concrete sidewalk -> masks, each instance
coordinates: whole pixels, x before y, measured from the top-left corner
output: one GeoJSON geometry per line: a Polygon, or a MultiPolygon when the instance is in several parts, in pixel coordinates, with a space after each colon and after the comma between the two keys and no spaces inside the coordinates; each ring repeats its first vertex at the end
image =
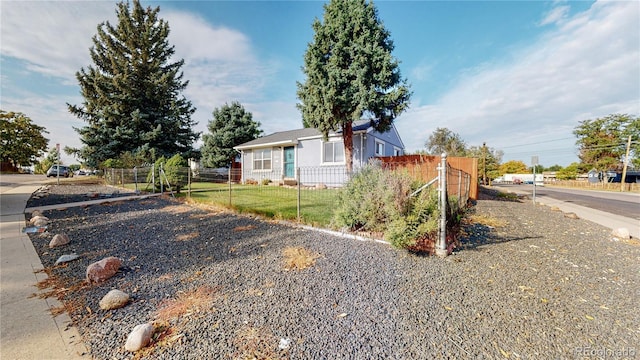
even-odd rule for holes
{"type": "Polygon", "coordinates": [[[47,278],[46,274],[38,271],[44,268],[28,236],[20,231],[25,225],[24,211],[27,202],[32,193],[38,189],[40,185],[27,185],[13,188],[3,188],[0,197],[0,359],[89,359],[89,355],[76,328],[71,325],[71,321],[67,313],[53,317],[49,309],[61,306],[58,300],[53,298],[41,299],[31,295],[38,292],[36,283],[47,278]]]}
{"type": "MultiPolygon", "coordinates": [[[[554,199],[548,196],[542,196],[538,195],[535,202],[539,205],[544,205],[557,208],[566,213],[575,213],[579,218],[587,220],[611,229],[627,228],[632,236],[637,239],[640,239],[640,221],[635,219],[609,213],[574,204],[572,203],[554,199]]],[[[517,192],[515,193],[531,196],[531,194],[526,192],[517,192]]]]}

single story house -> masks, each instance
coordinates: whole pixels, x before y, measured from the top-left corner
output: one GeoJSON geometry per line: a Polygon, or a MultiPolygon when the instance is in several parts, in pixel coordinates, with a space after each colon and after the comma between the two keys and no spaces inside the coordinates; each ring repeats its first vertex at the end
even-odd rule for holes
{"type": "MultiPolygon", "coordinates": [[[[266,179],[276,183],[295,184],[299,181],[303,185],[314,185],[339,186],[345,183],[348,178],[345,160],[342,132],[329,133],[328,140],[324,140],[321,132],[314,128],[303,128],[301,129],[277,132],[233,147],[241,153],[242,183],[252,180],[260,182],[266,179]],[[300,175],[296,174],[296,168],[300,168],[300,175]]],[[[380,156],[398,156],[404,154],[404,145],[394,125],[385,134],[374,130],[369,120],[362,120],[353,123],[353,169],[356,170],[368,163],[369,159],[380,156]]]]}

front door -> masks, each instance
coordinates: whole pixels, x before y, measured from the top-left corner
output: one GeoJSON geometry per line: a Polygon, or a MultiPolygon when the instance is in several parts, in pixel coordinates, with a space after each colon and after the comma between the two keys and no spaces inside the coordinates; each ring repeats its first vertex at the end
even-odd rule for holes
{"type": "Polygon", "coordinates": [[[293,146],[289,147],[285,147],[284,150],[284,174],[285,178],[295,178],[295,151],[293,146]]]}

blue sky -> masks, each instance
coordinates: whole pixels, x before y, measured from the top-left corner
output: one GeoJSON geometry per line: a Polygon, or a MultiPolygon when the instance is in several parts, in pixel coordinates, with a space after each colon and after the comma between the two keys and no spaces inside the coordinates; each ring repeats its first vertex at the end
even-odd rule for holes
{"type": "MultiPolygon", "coordinates": [[[[445,127],[459,134],[470,145],[486,145],[504,151],[503,161],[520,160],[528,165],[535,154],[544,166],[559,164],[564,166],[578,160],[573,130],[581,120],[592,119],[614,113],[640,114],[640,1],[377,1],[379,16],[391,34],[402,73],[411,85],[413,95],[410,108],[395,121],[408,152],[422,149],[430,134],[438,127],[445,127]]],[[[184,78],[191,82],[184,94],[196,107],[196,130],[206,132],[213,109],[237,100],[261,123],[266,133],[302,127],[301,116],[296,107],[296,81],[302,81],[303,55],[313,36],[311,25],[315,18],[323,18],[323,1],[142,1],[143,6],[161,6],[160,17],[168,21],[171,29],[169,40],[176,50],[175,59],[185,59],[184,78]]],[[[115,25],[116,1],[4,1],[0,2],[1,104],[2,110],[22,112],[49,130],[50,145],[82,146],[73,128],[85,124],[68,113],[66,103],[82,104],[74,72],[91,64],[89,50],[98,24],[106,20],[115,25]]],[[[62,155],[65,163],[77,163],[75,159],[62,155]]]]}

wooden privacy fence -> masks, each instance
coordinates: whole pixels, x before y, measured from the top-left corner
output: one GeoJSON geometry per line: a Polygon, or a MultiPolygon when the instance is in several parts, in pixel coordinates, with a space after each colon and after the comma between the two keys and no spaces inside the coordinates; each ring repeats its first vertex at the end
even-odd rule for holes
{"type": "MultiPolygon", "coordinates": [[[[404,156],[380,157],[376,158],[381,161],[384,167],[390,169],[406,169],[414,178],[423,182],[428,182],[438,176],[438,166],[440,165],[441,157],[432,155],[402,155],[404,156]]],[[[447,157],[447,163],[451,168],[459,170],[469,175],[470,179],[468,197],[473,200],[477,200],[478,192],[478,159],[474,158],[460,157],[447,157]]],[[[448,194],[453,195],[461,195],[455,190],[459,188],[455,183],[455,179],[449,178],[448,194]]]]}

